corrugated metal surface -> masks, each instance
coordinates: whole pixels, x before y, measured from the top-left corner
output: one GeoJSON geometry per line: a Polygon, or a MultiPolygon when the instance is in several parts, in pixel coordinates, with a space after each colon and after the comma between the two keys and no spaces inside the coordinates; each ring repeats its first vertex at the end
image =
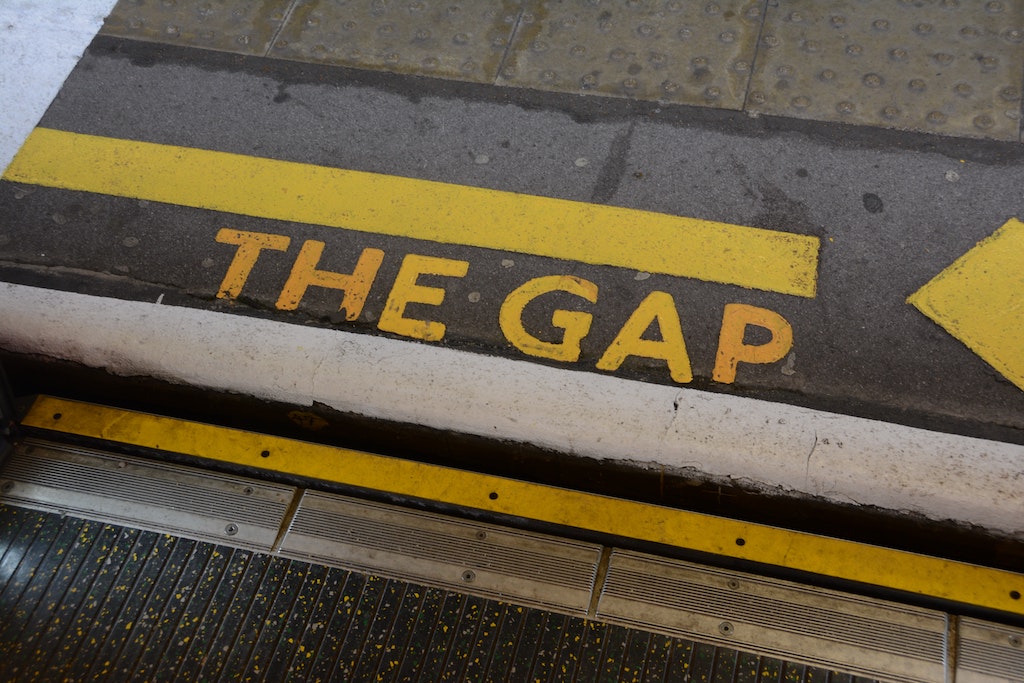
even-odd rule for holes
{"type": "Polygon", "coordinates": [[[234,476],[229,476],[129,457],[121,457],[90,451],[47,447],[43,445],[20,445],[15,456],[4,466],[0,494],[4,502],[80,515],[86,518],[126,524],[190,537],[260,550],[270,550],[282,524],[288,504],[295,494],[295,488],[234,476]]]}
{"type": "Polygon", "coordinates": [[[826,666],[838,666],[868,676],[911,683],[945,680],[947,617],[943,612],[894,604],[727,571],[625,551],[613,550],[596,615],[611,621],[787,658],[791,657],[826,666]]]}
{"type": "Polygon", "coordinates": [[[960,683],[1011,683],[1024,680],[1024,629],[1010,627],[968,618],[963,618],[960,622],[958,646],[956,680],[960,683]]]}
{"type": "Polygon", "coordinates": [[[20,443],[12,460],[0,471],[0,502],[258,551],[273,551],[290,558],[395,578],[582,616],[586,615],[594,590],[602,546],[379,504],[188,467],[37,442],[20,443]],[[294,515],[285,514],[290,504],[295,504],[294,515]]]}
{"type": "Polygon", "coordinates": [[[697,681],[854,683],[855,677],[652,633],[249,551],[6,505],[0,509],[0,681],[91,680],[304,680],[697,681]]]}
{"type": "Polygon", "coordinates": [[[584,617],[591,602],[602,547],[494,526],[458,520],[306,490],[278,550],[283,556],[393,577],[554,610],[584,617]]]}

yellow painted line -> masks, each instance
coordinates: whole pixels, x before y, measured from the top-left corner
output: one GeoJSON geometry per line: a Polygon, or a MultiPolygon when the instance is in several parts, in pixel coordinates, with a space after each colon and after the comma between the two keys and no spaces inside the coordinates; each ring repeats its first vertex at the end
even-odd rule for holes
{"type": "Polygon", "coordinates": [[[39,397],[22,423],[28,426],[193,456],[216,461],[434,501],[735,558],[1023,615],[1024,575],[905,552],[659,506],[271,436],[49,397],[39,397]]]}
{"type": "Polygon", "coordinates": [[[1024,390],[1024,223],[1016,219],[1011,219],[992,235],[979,243],[911,296],[907,301],[968,347],[1019,388],[1024,390]]]}
{"type": "Polygon", "coordinates": [[[3,176],[8,181],[141,199],[257,217],[343,228],[357,231],[516,252],[710,281],[806,297],[816,296],[819,238],[636,210],[260,158],[213,151],[86,135],[40,128],[31,134],[3,176]]]}

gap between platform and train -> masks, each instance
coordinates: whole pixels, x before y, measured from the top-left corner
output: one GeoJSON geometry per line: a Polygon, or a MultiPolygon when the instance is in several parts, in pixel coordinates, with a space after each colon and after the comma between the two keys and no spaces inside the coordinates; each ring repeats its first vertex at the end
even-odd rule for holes
{"type": "MultiPolygon", "coordinates": [[[[579,665],[592,658],[621,671],[616,680],[634,680],[648,665],[604,647],[600,636],[589,647],[571,635],[575,625],[587,624],[591,630],[626,629],[641,643],[655,633],[712,650],[712,661],[748,661],[755,677],[786,666],[813,667],[900,683],[1001,683],[1024,666],[1020,629],[1006,625],[615,548],[308,489],[26,437],[0,471],[0,593],[13,599],[12,618],[0,638],[0,673],[17,673],[19,680],[42,668],[89,666],[77,650],[100,631],[103,649],[122,652],[102,659],[104,670],[123,674],[137,666],[138,651],[123,642],[143,646],[162,632],[193,633],[178,641],[208,652],[235,651],[208,644],[210,635],[234,645],[247,641],[237,620],[219,616],[258,613],[282,591],[280,568],[295,576],[323,577],[324,571],[346,572],[358,582],[386,582],[417,597],[431,592],[456,601],[489,600],[510,611],[548,619],[555,635],[571,638],[579,665]],[[230,591],[208,591],[219,574],[211,565],[197,574],[193,559],[230,558],[230,591]],[[181,576],[177,593],[157,586],[163,577],[173,580],[184,559],[171,546],[191,547],[193,590],[181,576]],[[122,603],[123,608],[78,613],[75,600],[86,584],[94,605],[122,603]],[[247,565],[280,567],[260,576],[248,573],[247,565]],[[165,595],[174,606],[165,612],[152,594],[165,595]],[[91,576],[96,570],[116,577],[113,583],[91,576]],[[100,562],[85,561],[101,547],[100,562]]],[[[306,626],[314,632],[325,627],[324,616],[377,613],[372,621],[362,621],[368,640],[356,659],[374,661],[395,620],[422,621],[426,606],[393,601],[374,608],[332,590],[325,595],[314,579],[315,601],[300,598],[279,614],[286,632],[307,634],[302,615],[315,603],[323,621],[306,626]]],[[[302,638],[303,665],[320,669],[343,638],[333,625],[328,643],[302,638]]],[[[288,657],[289,647],[270,638],[251,673],[262,673],[265,663],[288,657]]],[[[164,672],[182,660],[158,647],[146,647],[150,666],[164,672]]],[[[386,661],[393,672],[406,657],[416,661],[420,647],[392,645],[386,661]]],[[[699,672],[698,662],[684,656],[680,672],[665,679],[686,681],[699,672]]],[[[532,635],[515,630],[502,641],[512,648],[531,648],[532,635]]],[[[438,627],[471,635],[478,614],[462,613],[468,629],[449,624],[438,627]]],[[[550,666],[556,654],[541,647],[533,667],[550,666]]],[[[802,680],[818,680],[816,673],[805,668],[802,680]]],[[[271,623],[253,629],[263,636],[271,623]]],[[[572,680],[593,680],[587,673],[572,680]]]]}
{"type": "Polygon", "coordinates": [[[360,452],[50,397],[39,397],[21,423],[26,427],[211,460],[226,464],[382,492],[651,543],[858,583],[1020,616],[1024,614],[1024,576],[1012,572],[682,510],[360,452]]]}

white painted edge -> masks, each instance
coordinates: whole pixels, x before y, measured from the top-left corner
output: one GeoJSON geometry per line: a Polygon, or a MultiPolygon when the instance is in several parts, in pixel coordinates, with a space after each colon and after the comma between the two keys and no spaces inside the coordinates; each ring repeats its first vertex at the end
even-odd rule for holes
{"type": "Polygon", "coordinates": [[[647,467],[692,468],[713,477],[729,477],[760,487],[779,488],[832,501],[918,513],[937,520],[956,520],[1024,538],[1024,447],[930,431],[759,400],[658,385],[448,349],[437,346],[153,303],[125,301],[5,283],[0,284],[0,348],[75,362],[123,376],[140,376],[304,406],[319,402],[340,411],[482,436],[524,442],[574,455],[637,463],[647,467]]]}
{"type": "Polygon", "coordinates": [[[68,75],[76,64],[114,6],[116,0],[0,0],[0,171],[4,170],[54,98],[68,75]]]}

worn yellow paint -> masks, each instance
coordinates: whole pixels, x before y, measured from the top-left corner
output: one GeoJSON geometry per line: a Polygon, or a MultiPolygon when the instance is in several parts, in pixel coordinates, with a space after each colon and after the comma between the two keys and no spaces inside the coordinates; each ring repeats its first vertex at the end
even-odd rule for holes
{"type": "Polygon", "coordinates": [[[628,356],[665,360],[673,380],[679,383],[688,383],[693,380],[691,363],[686,348],[678,312],[673,297],[667,292],[653,291],[636,308],[596,364],[597,369],[613,371],[619,368],[628,356]],[[656,321],[662,339],[656,340],[644,338],[646,331],[656,321]]]}
{"type": "Polygon", "coordinates": [[[277,437],[43,396],[37,399],[22,423],[27,426],[192,456],[200,458],[460,506],[761,563],[1018,614],[1024,616],[1024,575],[906,552],[654,505],[277,437]]]}
{"type": "Polygon", "coordinates": [[[359,318],[373,282],[382,263],[385,255],[381,249],[367,248],[362,251],[355,265],[352,273],[347,274],[317,269],[326,244],[317,240],[306,240],[302,246],[276,304],[278,310],[295,310],[299,305],[308,288],[314,286],[343,291],[343,298],[338,310],[345,310],[345,320],[354,321],[359,318]]]}
{"type": "Polygon", "coordinates": [[[581,343],[591,329],[593,315],[585,312],[557,309],[552,313],[551,326],[565,331],[560,342],[546,342],[533,336],[523,326],[522,315],[527,305],[541,295],[557,291],[567,292],[593,304],[597,302],[598,288],[595,283],[578,277],[566,275],[557,275],[531,279],[510,293],[503,302],[499,312],[499,325],[506,339],[518,349],[528,355],[566,362],[577,362],[581,354],[581,343]]]}
{"type": "Polygon", "coordinates": [[[430,275],[462,278],[468,273],[469,263],[465,261],[425,256],[414,254],[408,254],[404,258],[379,319],[378,329],[413,338],[429,341],[441,341],[447,328],[444,323],[404,317],[406,306],[411,303],[438,306],[443,302],[445,295],[444,288],[421,285],[417,283],[420,275],[430,275]]]}
{"type": "Polygon", "coordinates": [[[253,157],[213,151],[117,139],[38,128],[29,137],[3,177],[12,181],[148,200],[259,217],[523,253],[679,276],[807,297],[815,297],[820,239],[814,237],[622,208],[253,157]]]}
{"type": "Polygon", "coordinates": [[[907,299],[910,303],[973,351],[1019,388],[1024,390],[1024,223],[1014,218],[1009,220],[991,236],[983,240],[907,299]]]}
{"type": "Polygon", "coordinates": [[[216,242],[234,245],[238,247],[217,294],[218,298],[226,298],[233,299],[238,297],[262,250],[267,249],[278,251],[286,251],[291,241],[287,236],[241,231],[223,227],[216,236],[216,242]]]}
{"type": "Polygon", "coordinates": [[[740,303],[730,303],[725,306],[714,368],[712,376],[715,382],[731,383],[735,381],[738,363],[764,364],[776,362],[784,357],[793,346],[793,334],[792,327],[788,321],[775,311],[740,303]],[[752,325],[770,331],[771,337],[766,343],[752,345],[744,343],[747,327],[752,325]]]}

